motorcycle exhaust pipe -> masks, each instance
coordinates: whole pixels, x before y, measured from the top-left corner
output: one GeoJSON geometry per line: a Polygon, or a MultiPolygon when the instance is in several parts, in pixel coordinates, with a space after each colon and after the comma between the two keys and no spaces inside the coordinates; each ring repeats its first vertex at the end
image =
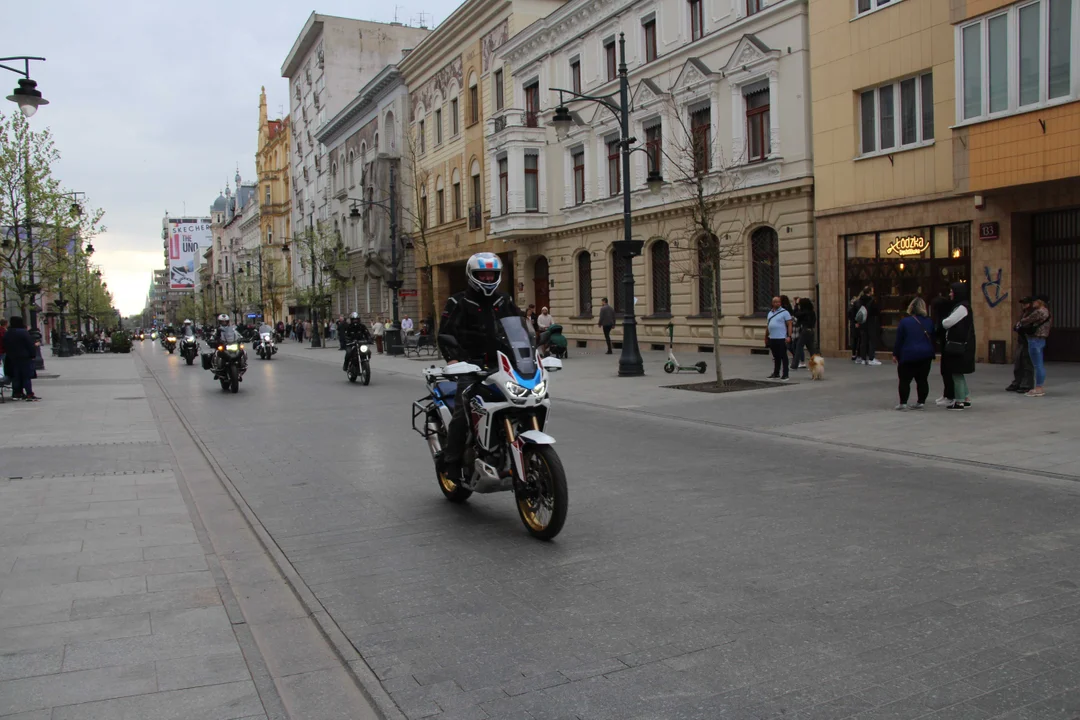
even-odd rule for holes
{"type": "Polygon", "coordinates": [[[441,445],[438,436],[438,428],[437,423],[431,422],[427,422],[425,426],[427,431],[427,435],[426,439],[433,458],[435,458],[441,451],[441,445]]]}

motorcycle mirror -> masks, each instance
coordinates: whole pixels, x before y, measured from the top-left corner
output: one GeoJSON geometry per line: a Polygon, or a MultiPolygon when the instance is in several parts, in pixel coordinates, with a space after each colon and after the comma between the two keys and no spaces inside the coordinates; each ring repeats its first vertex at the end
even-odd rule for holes
{"type": "Polygon", "coordinates": [[[560,359],[552,357],[544,357],[541,362],[544,369],[550,372],[555,372],[560,370],[563,368],[563,364],[560,359]]]}

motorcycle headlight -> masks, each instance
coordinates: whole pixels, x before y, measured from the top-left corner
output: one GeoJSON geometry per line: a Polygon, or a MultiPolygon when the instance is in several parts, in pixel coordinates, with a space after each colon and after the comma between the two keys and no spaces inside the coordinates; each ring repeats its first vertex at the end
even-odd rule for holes
{"type": "Polygon", "coordinates": [[[533,388],[532,392],[535,396],[539,397],[543,397],[546,393],[546,381],[541,381],[533,388]]]}
{"type": "Polygon", "coordinates": [[[234,344],[229,344],[225,346],[226,351],[235,352],[239,350],[241,346],[239,344],[233,343],[234,344]]]}
{"type": "Polygon", "coordinates": [[[167,340],[171,342],[175,342],[176,340],[176,338],[171,336],[166,338],[168,339],[167,340]]]}
{"type": "Polygon", "coordinates": [[[366,345],[362,345],[359,347],[359,351],[365,355],[368,351],[368,346],[366,345]]]}
{"type": "Polygon", "coordinates": [[[505,387],[508,393],[515,398],[524,398],[529,392],[529,390],[518,384],[511,381],[506,381],[505,387]]]}

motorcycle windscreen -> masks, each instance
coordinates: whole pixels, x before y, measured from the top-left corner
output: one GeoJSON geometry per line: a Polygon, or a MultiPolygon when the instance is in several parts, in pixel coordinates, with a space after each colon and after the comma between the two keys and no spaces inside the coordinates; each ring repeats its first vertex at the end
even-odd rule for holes
{"type": "Polygon", "coordinates": [[[260,335],[265,334],[273,334],[273,329],[269,325],[264,323],[265,324],[260,325],[259,330],[260,335]]]}
{"type": "Polygon", "coordinates": [[[519,316],[501,318],[497,334],[501,349],[510,359],[515,369],[523,378],[530,379],[534,377],[537,371],[532,333],[525,319],[519,316]]]}
{"type": "Polygon", "coordinates": [[[194,329],[189,326],[185,326],[183,329],[183,337],[195,337],[194,329]]]}
{"type": "Polygon", "coordinates": [[[241,341],[240,335],[232,325],[221,328],[220,337],[221,342],[228,344],[237,343],[241,341]]]}

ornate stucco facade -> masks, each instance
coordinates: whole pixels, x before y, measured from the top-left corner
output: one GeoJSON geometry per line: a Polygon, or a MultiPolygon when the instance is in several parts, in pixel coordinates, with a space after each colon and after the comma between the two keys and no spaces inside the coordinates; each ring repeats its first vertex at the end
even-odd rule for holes
{"type": "Polygon", "coordinates": [[[673,322],[676,345],[693,350],[712,350],[711,282],[699,262],[700,231],[694,230],[690,206],[698,177],[706,194],[723,206],[709,213],[721,250],[720,343],[727,348],[761,348],[769,299],[776,294],[814,297],[813,169],[810,148],[807,0],[775,0],[748,14],[748,3],[689,3],[679,0],[574,0],[515,36],[497,50],[492,65],[511,76],[504,110],[492,114],[486,125],[488,170],[502,181],[490,188],[491,238],[515,250],[516,302],[546,306],[580,347],[603,340],[595,318],[602,298],[608,297],[619,313],[627,302],[635,302],[640,346],[658,348],[667,342],[667,325],[673,322]],[[611,242],[623,238],[623,196],[617,120],[606,107],[565,98],[576,123],[562,142],[550,126],[561,88],[618,100],[617,57],[619,35],[624,34],[632,104],[631,133],[642,151],[630,156],[633,239],[645,241],[642,255],[634,259],[635,299],[622,297],[624,263],[613,255],[611,242]],[[653,163],[667,183],[654,195],[645,184],[653,163]]]}
{"type": "Polygon", "coordinates": [[[290,253],[282,251],[292,236],[292,200],[290,166],[291,135],[289,131],[291,119],[287,116],[280,119],[268,119],[265,87],[260,95],[258,144],[256,155],[256,171],[259,185],[257,237],[252,243],[250,225],[246,226],[245,240],[246,262],[251,262],[256,273],[262,264],[262,273],[255,280],[256,297],[260,297],[258,290],[262,289],[261,300],[266,306],[260,310],[264,318],[273,322],[285,319],[288,299],[285,287],[292,276],[290,253]]]}

